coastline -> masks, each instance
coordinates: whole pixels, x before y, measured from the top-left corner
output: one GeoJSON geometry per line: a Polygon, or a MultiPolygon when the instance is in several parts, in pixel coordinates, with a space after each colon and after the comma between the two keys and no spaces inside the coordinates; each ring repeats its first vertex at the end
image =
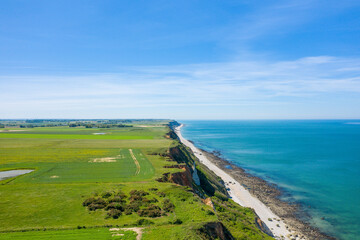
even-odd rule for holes
{"type": "Polygon", "coordinates": [[[232,200],[242,206],[252,208],[260,218],[266,225],[276,239],[335,239],[322,233],[317,229],[299,219],[296,215],[299,209],[298,206],[290,204],[279,199],[281,192],[279,189],[260,178],[251,175],[245,172],[245,170],[213,154],[197,148],[192,142],[184,138],[181,133],[182,124],[174,129],[174,130],[181,142],[192,150],[201,163],[205,165],[217,175],[222,178],[232,200]]]}

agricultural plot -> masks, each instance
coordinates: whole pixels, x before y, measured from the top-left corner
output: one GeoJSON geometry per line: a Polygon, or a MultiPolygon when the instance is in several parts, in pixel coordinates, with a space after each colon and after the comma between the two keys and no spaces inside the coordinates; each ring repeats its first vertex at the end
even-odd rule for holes
{"type": "Polygon", "coordinates": [[[103,139],[150,139],[163,138],[164,131],[164,126],[160,127],[143,127],[121,128],[97,128],[93,129],[83,128],[55,127],[29,128],[31,129],[10,129],[6,131],[4,130],[0,131],[0,138],[25,138],[60,139],[103,139]]]}
{"type": "Polygon", "coordinates": [[[123,140],[130,139],[151,139],[154,137],[150,136],[146,136],[126,135],[105,135],[107,134],[101,135],[89,135],[69,134],[63,134],[59,135],[51,134],[27,134],[7,133],[0,133],[0,138],[20,138],[25,139],[23,138],[28,138],[55,139],[96,139],[100,140],[111,139],[119,139],[123,140]]]}
{"type": "Polygon", "coordinates": [[[11,182],[12,184],[25,183],[75,183],[98,182],[123,182],[145,180],[151,178],[154,173],[154,168],[147,158],[143,155],[139,149],[122,149],[117,151],[118,154],[110,157],[92,157],[87,159],[87,161],[71,162],[51,162],[29,163],[5,164],[0,166],[7,169],[14,169],[23,168],[36,169],[34,172],[18,178],[11,182]],[[133,154],[134,158],[130,155],[130,150],[133,154]]]}

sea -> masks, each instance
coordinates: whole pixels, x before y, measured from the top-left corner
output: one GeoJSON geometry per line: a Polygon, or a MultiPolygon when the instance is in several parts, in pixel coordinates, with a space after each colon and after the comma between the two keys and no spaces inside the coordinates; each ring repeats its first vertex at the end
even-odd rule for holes
{"type": "Polygon", "coordinates": [[[219,151],[223,158],[244,169],[250,173],[277,185],[283,192],[282,199],[293,203],[299,203],[303,212],[302,217],[311,224],[326,233],[343,240],[349,240],[360,239],[360,120],[258,120],[224,121],[183,120],[178,122],[183,123],[182,133],[185,138],[194,142],[196,147],[209,151],[219,151]]]}

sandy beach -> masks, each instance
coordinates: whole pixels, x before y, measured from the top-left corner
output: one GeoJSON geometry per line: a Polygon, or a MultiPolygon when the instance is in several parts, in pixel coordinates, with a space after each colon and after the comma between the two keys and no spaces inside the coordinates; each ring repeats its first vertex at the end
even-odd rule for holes
{"type": "Polygon", "coordinates": [[[276,239],[313,239],[306,236],[300,232],[289,225],[285,223],[284,219],[281,218],[255,196],[250,193],[242,184],[232,176],[219,167],[209,155],[209,153],[203,151],[195,147],[193,143],[185,139],[182,135],[180,130],[183,125],[175,128],[175,132],[179,138],[182,143],[191,149],[200,162],[205,165],[217,175],[224,181],[230,196],[235,202],[242,206],[252,208],[263,222],[264,222],[271,232],[276,239]]]}

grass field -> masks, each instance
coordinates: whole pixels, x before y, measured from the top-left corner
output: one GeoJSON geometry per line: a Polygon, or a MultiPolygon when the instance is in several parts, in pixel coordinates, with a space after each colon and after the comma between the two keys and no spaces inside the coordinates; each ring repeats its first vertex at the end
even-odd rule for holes
{"type": "MultiPolygon", "coordinates": [[[[32,173],[0,181],[0,239],[122,239],[127,240],[136,239],[136,233],[132,231],[113,233],[108,230],[113,227],[144,227],[142,239],[200,239],[198,229],[204,222],[218,221],[219,217],[213,213],[212,207],[205,205],[199,197],[190,188],[167,182],[154,181],[167,172],[173,173],[183,170],[163,167],[174,164],[165,154],[171,146],[176,146],[177,142],[166,137],[168,127],[157,123],[152,126],[150,120],[146,126],[139,123],[136,127],[96,129],[61,127],[44,127],[25,129],[6,129],[6,132],[0,132],[0,171],[16,169],[34,169],[32,173]],[[93,196],[100,196],[105,192],[121,191],[128,196],[132,190],[142,190],[149,193],[148,199],[157,199],[159,205],[163,204],[165,198],[175,205],[174,210],[156,218],[140,217],[138,213],[123,214],[117,219],[107,217],[107,212],[101,209],[90,211],[82,205],[85,200],[93,196]],[[97,135],[93,133],[106,133],[103,135],[97,135]],[[8,131],[10,130],[26,130],[24,131],[8,131]],[[156,192],[148,190],[156,188],[156,192]]],[[[253,221],[254,214],[243,218],[248,222],[253,221]]],[[[246,239],[268,239],[261,234],[259,238],[248,238],[244,235],[246,239]]],[[[126,204],[131,204],[130,200],[125,198],[126,204]]],[[[224,214],[223,219],[229,219],[224,214]]],[[[255,229],[256,234],[260,231],[255,229]]]]}
{"type": "MultiPolygon", "coordinates": [[[[114,153],[108,157],[84,157],[80,160],[72,162],[71,163],[69,158],[67,162],[38,162],[32,163],[28,162],[24,163],[2,164],[2,168],[11,169],[27,168],[28,169],[37,169],[34,172],[18,178],[11,182],[12,184],[23,183],[74,183],[97,182],[123,182],[145,180],[151,178],[155,173],[154,168],[150,162],[139,149],[131,149],[139,165],[139,171],[128,149],[121,149],[110,152],[114,153]]],[[[70,151],[70,153],[75,153],[77,152],[70,151]]]]}
{"type": "Polygon", "coordinates": [[[151,136],[121,135],[90,135],[70,134],[63,134],[59,135],[51,134],[27,134],[7,133],[0,133],[0,138],[23,138],[21,139],[30,138],[51,139],[96,139],[100,140],[107,139],[119,139],[123,140],[130,139],[150,139],[154,138],[151,136]]]}
{"type": "Polygon", "coordinates": [[[106,228],[98,228],[94,229],[88,229],[66,230],[56,231],[52,230],[48,231],[38,231],[20,232],[16,232],[4,234],[0,234],[0,239],[7,240],[22,240],[33,239],[46,240],[50,239],[55,240],[89,240],[93,239],[100,240],[136,240],[136,234],[132,231],[110,231],[106,228]],[[113,235],[123,234],[123,236],[113,236],[113,235]]]}
{"type": "MultiPolygon", "coordinates": [[[[123,216],[119,219],[105,219],[105,213],[100,211],[92,212],[87,211],[82,205],[83,200],[95,193],[120,189],[126,192],[136,189],[146,189],[157,184],[153,180],[166,170],[161,167],[168,164],[161,156],[148,154],[166,149],[173,143],[164,137],[167,127],[142,127],[115,129],[95,129],[56,127],[27,129],[23,131],[0,133],[0,170],[17,169],[36,169],[32,173],[6,180],[0,182],[0,231],[9,233],[0,233],[0,239],[49,239],[49,235],[53,239],[92,239],[88,237],[99,239],[114,239],[107,228],[79,230],[11,232],[12,231],[38,229],[66,229],[81,226],[92,227],[96,226],[134,224],[140,217],[136,215],[123,216]],[[96,135],[92,133],[107,133],[103,135],[96,135]]],[[[171,194],[182,189],[174,189],[167,183],[162,190],[171,194]]],[[[174,216],[167,216],[155,221],[162,223],[168,222],[174,216]]],[[[133,239],[133,234],[129,237],[116,239],[133,239]]]]}

